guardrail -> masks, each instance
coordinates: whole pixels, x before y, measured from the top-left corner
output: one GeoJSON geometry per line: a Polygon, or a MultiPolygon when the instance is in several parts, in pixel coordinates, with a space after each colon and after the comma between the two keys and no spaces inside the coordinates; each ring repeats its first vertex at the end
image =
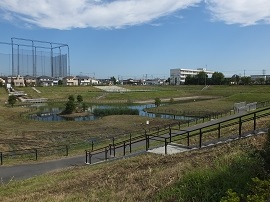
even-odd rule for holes
{"type": "Polygon", "coordinates": [[[145,151],[149,150],[151,142],[159,142],[158,144],[154,144],[154,146],[160,145],[164,145],[165,149],[164,153],[167,154],[167,148],[169,143],[173,143],[182,144],[178,146],[184,146],[188,148],[196,147],[201,148],[203,144],[208,142],[218,141],[222,138],[241,138],[243,133],[249,130],[244,131],[243,124],[248,123],[248,126],[252,126],[251,128],[251,132],[256,133],[257,128],[257,120],[270,115],[270,108],[260,110],[236,117],[214,123],[210,123],[207,125],[199,127],[193,129],[181,130],[181,128],[176,129],[170,126],[167,128],[159,129],[148,134],[146,130],[144,135],[138,136],[135,138],[130,137],[130,138],[116,143],[114,142],[104,147],[94,150],[85,150],[85,163],[90,165],[93,161],[93,159],[97,154],[99,159],[107,160],[116,156],[116,150],[118,150],[118,156],[126,156],[126,147],[129,147],[129,153],[132,153],[132,148],[134,144],[140,143],[140,147],[145,143],[145,151]],[[228,133],[222,133],[225,129],[229,131],[233,129],[234,134],[228,133]],[[222,137],[223,134],[226,134],[227,136],[222,137]],[[113,156],[111,154],[113,150],[113,156]],[[110,152],[110,155],[107,153],[110,152]]]}

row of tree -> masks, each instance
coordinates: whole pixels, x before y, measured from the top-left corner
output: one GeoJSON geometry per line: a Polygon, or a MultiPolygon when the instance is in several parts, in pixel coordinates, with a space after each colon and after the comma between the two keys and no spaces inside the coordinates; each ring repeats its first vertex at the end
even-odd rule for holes
{"type": "Polygon", "coordinates": [[[208,75],[204,72],[200,72],[200,73],[194,76],[188,75],[185,79],[185,84],[188,85],[224,85],[235,84],[242,85],[261,84],[259,85],[266,84],[270,84],[270,78],[267,78],[266,80],[263,78],[259,78],[255,80],[252,80],[251,77],[247,76],[241,77],[238,75],[234,75],[230,78],[225,78],[224,74],[220,72],[215,72],[213,73],[211,78],[208,78],[208,75]]]}

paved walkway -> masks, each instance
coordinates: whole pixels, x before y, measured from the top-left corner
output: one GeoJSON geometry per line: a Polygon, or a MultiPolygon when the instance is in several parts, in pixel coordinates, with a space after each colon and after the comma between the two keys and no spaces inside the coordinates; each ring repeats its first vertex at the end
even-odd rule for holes
{"type": "MultiPolygon", "coordinates": [[[[52,171],[69,167],[76,166],[81,166],[85,165],[86,160],[85,155],[80,155],[82,156],[69,157],[62,159],[45,162],[33,164],[27,164],[11,166],[0,166],[0,183],[7,183],[11,180],[17,180],[29,178],[34,176],[43,174],[52,171]]],[[[118,158],[123,158],[133,156],[139,153],[145,152],[145,144],[146,146],[145,140],[143,140],[132,145],[131,151],[135,148],[140,148],[141,152],[134,153],[130,153],[130,147],[126,145],[125,149],[122,147],[115,149],[116,154],[121,154],[125,151],[128,156],[122,157],[124,156],[118,158]]],[[[189,131],[213,124],[213,123],[217,123],[233,118],[239,117],[244,114],[234,114],[234,115],[223,117],[219,119],[188,127],[183,131],[181,131],[177,134],[184,133],[187,131],[189,131]]],[[[105,161],[105,151],[98,153],[91,158],[92,163],[97,163],[105,161]]],[[[168,153],[174,153],[179,152],[188,151],[189,149],[170,144],[168,148],[168,153]]],[[[107,155],[107,159],[118,159],[115,157],[113,157],[113,151],[108,151],[107,155]]],[[[163,152],[156,152],[159,153],[164,153],[165,149],[161,147],[157,149],[163,152]]],[[[150,152],[154,152],[151,150],[150,148],[150,152]]],[[[167,136],[169,135],[164,135],[167,136]]]]}

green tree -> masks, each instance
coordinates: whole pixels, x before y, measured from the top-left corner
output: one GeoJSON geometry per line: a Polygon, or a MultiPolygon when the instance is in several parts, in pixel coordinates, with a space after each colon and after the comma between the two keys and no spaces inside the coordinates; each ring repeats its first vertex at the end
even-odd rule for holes
{"type": "Polygon", "coordinates": [[[70,114],[74,111],[76,107],[74,101],[70,100],[66,103],[65,111],[63,111],[67,114],[70,114]]]}
{"type": "Polygon", "coordinates": [[[74,103],[75,99],[73,95],[69,95],[68,99],[69,101],[73,101],[74,103]]]}
{"type": "Polygon", "coordinates": [[[12,95],[10,95],[8,99],[8,103],[13,107],[16,102],[16,96],[12,95]]]}
{"type": "Polygon", "coordinates": [[[252,83],[251,77],[248,77],[244,76],[246,77],[241,77],[241,78],[240,80],[241,84],[246,85],[248,85],[252,83]]]}
{"type": "Polygon", "coordinates": [[[116,85],[117,82],[115,77],[114,76],[109,79],[114,83],[112,84],[116,85]]]}
{"type": "Polygon", "coordinates": [[[219,72],[214,72],[211,79],[212,80],[212,84],[215,85],[219,85],[223,84],[224,80],[224,76],[223,73],[219,72]]]}
{"type": "Polygon", "coordinates": [[[158,107],[159,107],[161,103],[161,99],[159,98],[155,98],[155,106],[158,107]]]}
{"type": "Polygon", "coordinates": [[[86,110],[88,106],[84,103],[83,102],[82,107],[83,111],[85,111],[86,110]]]}
{"type": "Polygon", "coordinates": [[[203,71],[200,72],[194,77],[197,78],[197,84],[202,85],[206,85],[207,83],[207,81],[208,75],[203,71]]]}
{"type": "Polygon", "coordinates": [[[185,79],[185,84],[188,85],[193,85],[198,83],[196,77],[195,76],[187,75],[185,79]]]}
{"type": "Polygon", "coordinates": [[[59,80],[58,83],[59,86],[63,85],[63,81],[61,80],[59,80]]]}
{"type": "Polygon", "coordinates": [[[83,97],[80,95],[78,95],[77,98],[77,102],[81,103],[82,101],[83,103],[83,97]]]}

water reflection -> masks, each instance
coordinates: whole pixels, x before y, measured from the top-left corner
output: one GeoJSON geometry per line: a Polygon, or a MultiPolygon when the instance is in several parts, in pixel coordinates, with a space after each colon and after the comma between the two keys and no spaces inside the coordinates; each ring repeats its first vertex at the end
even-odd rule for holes
{"type": "MultiPolygon", "coordinates": [[[[108,105],[91,105],[87,110],[89,113],[89,115],[81,117],[64,117],[59,115],[63,110],[65,108],[55,107],[41,107],[39,113],[30,115],[29,118],[34,120],[43,121],[86,121],[95,120],[99,118],[100,117],[97,117],[92,114],[94,110],[94,109],[99,108],[103,109],[115,107],[116,106],[108,105]]],[[[192,120],[196,117],[179,116],[175,115],[163,114],[159,114],[149,113],[144,111],[145,108],[151,108],[156,106],[153,104],[147,104],[145,105],[133,105],[127,106],[128,108],[135,109],[139,110],[139,115],[142,116],[153,118],[173,119],[178,120],[192,120]]]]}

